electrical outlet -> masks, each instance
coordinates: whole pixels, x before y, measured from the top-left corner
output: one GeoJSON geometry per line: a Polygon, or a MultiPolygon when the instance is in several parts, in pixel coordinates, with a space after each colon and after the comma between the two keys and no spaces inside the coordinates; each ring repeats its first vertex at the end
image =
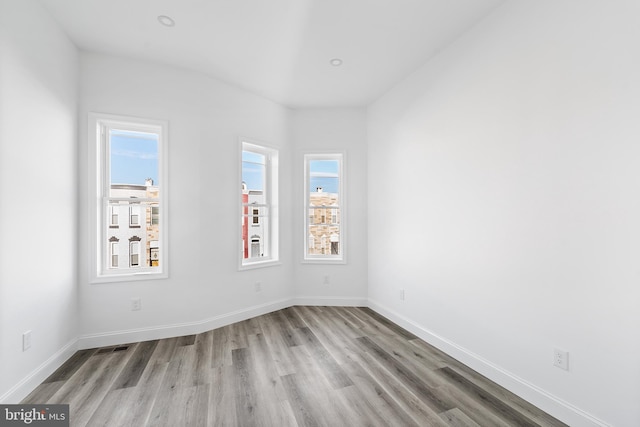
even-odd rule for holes
{"type": "Polygon", "coordinates": [[[326,285],[330,284],[330,277],[329,275],[325,275],[323,280],[323,284],[326,285]]]}
{"type": "Polygon", "coordinates": [[[262,286],[260,281],[256,282],[255,282],[254,286],[255,292],[261,292],[262,286]]]}
{"type": "Polygon", "coordinates": [[[131,310],[133,311],[137,311],[141,310],[141,298],[134,298],[132,299],[131,300],[131,310]]]}
{"type": "Polygon", "coordinates": [[[400,291],[400,300],[404,301],[405,299],[405,291],[406,290],[402,289],[400,291]]]}
{"type": "Polygon", "coordinates": [[[569,365],[568,367],[569,359],[568,361],[569,355],[570,354],[566,351],[561,350],[556,348],[555,350],[554,348],[554,366],[564,370],[569,370],[569,365]]]}
{"type": "Polygon", "coordinates": [[[23,333],[23,351],[24,351],[28,350],[31,346],[31,330],[30,330],[23,333]]]}

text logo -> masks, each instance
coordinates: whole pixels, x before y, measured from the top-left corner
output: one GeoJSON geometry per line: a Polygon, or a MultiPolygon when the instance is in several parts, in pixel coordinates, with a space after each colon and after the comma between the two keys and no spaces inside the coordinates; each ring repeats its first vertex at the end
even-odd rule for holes
{"type": "Polygon", "coordinates": [[[0,427],[30,426],[45,427],[69,427],[69,404],[36,405],[19,404],[17,405],[0,405],[0,427]]]}

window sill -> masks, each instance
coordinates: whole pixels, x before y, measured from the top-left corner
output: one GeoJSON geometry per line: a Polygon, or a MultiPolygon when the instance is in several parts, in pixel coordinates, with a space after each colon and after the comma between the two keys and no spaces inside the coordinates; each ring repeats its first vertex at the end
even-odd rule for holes
{"type": "Polygon", "coordinates": [[[155,272],[137,272],[135,273],[119,274],[107,275],[103,275],[95,277],[91,280],[91,284],[112,283],[126,282],[141,281],[154,280],[165,279],[169,278],[168,273],[164,272],[159,273],[155,272]]]}
{"type": "Polygon", "coordinates": [[[301,261],[302,264],[347,264],[346,260],[343,258],[306,258],[301,261]]]}
{"type": "Polygon", "coordinates": [[[250,270],[269,267],[280,265],[283,264],[278,260],[266,260],[264,261],[258,261],[245,264],[243,264],[239,267],[239,271],[250,270]]]}

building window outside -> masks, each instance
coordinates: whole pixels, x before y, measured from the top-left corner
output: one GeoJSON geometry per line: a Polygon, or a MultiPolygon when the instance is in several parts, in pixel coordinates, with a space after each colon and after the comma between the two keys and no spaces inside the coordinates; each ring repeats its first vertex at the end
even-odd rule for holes
{"type": "Polygon", "coordinates": [[[118,238],[112,237],[109,240],[109,244],[110,250],[109,254],[110,258],[110,263],[109,267],[112,268],[118,268],[119,244],[118,238]]]}
{"type": "Polygon", "coordinates": [[[130,242],[129,247],[130,245],[130,267],[138,267],[140,264],[140,240],[142,239],[138,238],[139,240],[135,240],[135,235],[130,242]]]}
{"type": "Polygon", "coordinates": [[[152,206],[151,209],[151,225],[159,225],[159,208],[156,206],[152,206]]]}
{"type": "Polygon", "coordinates": [[[241,146],[241,215],[242,243],[240,262],[240,268],[249,268],[271,264],[278,261],[278,222],[277,218],[278,186],[278,152],[261,144],[242,141],[241,146]]]}
{"type": "Polygon", "coordinates": [[[129,206],[130,214],[129,212],[130,223],[130,227],[140,227],[140,205],[131,205],[129,206]]]}
{"type": "Polygon", "coordinates": [[[304,258],[304,262],[339,263],[345,262],[345,252],[344,191],[344,155],[340,153],[322,154],[308,154],[304,155],[305,203],[305,234],[306,238],[304,258]]]}
{"type": "Polygon", "coordinates": [[[109,206],[109,226],[114,228],[119,226],[119,221],[118,206],[109,206]]]}
{"type": "Polygon", "coordinates": [[[102,282],[159,278],[167,277],[167,235],[166,206],[167,202],[166,149],[167,122],[91,113],[89,119],[89,135],[91,156],[96,159],[93,172],[96,178],[95,193],[96,207],[93,214],[97,229],[95,244],[95,271],[94,282],[102,282]],[[109,237],[129,242],[129,263],[118,263],[120,245],[109,237]],[[119,224],[120,216],[128,216],[128,227],[119,224]]]}
{"type": "Polygon", "coordinates": [[[260,238],[256,236],[251,239],[251,253],[250,257],[253,258],[257,258],[261,256],[260,245],[260,238]]]}

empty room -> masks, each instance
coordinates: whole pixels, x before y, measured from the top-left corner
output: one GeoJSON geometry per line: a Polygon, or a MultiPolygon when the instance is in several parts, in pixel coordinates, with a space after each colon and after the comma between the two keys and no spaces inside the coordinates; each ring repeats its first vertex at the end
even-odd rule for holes
{"type": "Polygon", "coordinates": [[[640,426],[640,1],[625,0],[0,0],[0,425],[143,426],[640,426]]]}

